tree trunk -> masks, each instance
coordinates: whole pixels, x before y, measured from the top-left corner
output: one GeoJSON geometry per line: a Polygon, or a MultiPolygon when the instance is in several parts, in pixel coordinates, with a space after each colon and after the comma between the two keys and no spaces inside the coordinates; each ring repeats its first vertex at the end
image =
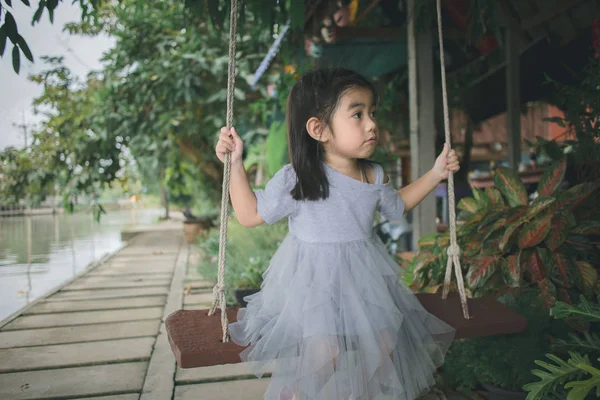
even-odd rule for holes
{"type": "Polygon", "coordinates": [[[165,214],[164,219],[169,219],[170,218],[169,213],[169,203],[168,194],[166,190],[165,185],[163,181],[164,173],[164,171],[161,171],[160,178],[161,203],[165,210],[165,214]]]}

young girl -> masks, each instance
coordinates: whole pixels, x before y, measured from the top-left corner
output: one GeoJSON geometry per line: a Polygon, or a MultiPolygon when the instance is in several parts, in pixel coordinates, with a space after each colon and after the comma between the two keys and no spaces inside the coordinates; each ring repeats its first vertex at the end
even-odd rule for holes
{"type": "Polygon", "coordinates": [[[415,207],[451,172],[459,169],[458,157],[446,146],[428,173],[398,192],[392,188],[381,166],[366,160],[374,153],[378,135],[375,113],[378,100],[374,87],[357,73],[343,69],[326,69],[307,73],[292,87],[287,106],[288,139],[291,164],[284,167],[269,181],[264,190],[252,191],[242,162],[243,143],[236,131],[222,128],[215,152],[222,161],[227,152],[231,152],[231,199],[238,222],[249,228],[288,217],[289,233],[272,259],[259,293],[247,297],[248,307],[239,311],[238,322],[230,324],[231,337],[236,343],[249,347],[241,353],[241,359],[250,363],[258,377],[272,370],[272,379],[263,399],[282,400],[362,400],[393,399],[412,400],[426,392],[434,382],[433,372],[443,363],[444,355],[454,335],[454,330],[436,317],[427,313],[414,295],[399,279],[399,268],[373,230],[375,212],[379,211],[387,220],[399,220],[406,211],[415,207]]]}

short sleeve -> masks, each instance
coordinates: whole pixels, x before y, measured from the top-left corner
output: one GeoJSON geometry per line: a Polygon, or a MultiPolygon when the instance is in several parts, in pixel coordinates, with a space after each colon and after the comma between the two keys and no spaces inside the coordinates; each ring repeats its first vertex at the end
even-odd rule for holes
{"type": "Polygon", "coordinates": [[[285,217],[291,216],[296,211],[296,201],[292,198],[291,191],[296,183],[296,178],[295,173],[291,165],[287,165],[279,170],[267,184],[265,188],[254,192],[257,200],[257,210],[262,219],[268,224],[272,224],[285,217]]]}
{"type": "Polygon", "coordinates": [[[381,215],[390,221],[395,222],[402,220],[404,212],[405,206],[403,201],[397,191],[388,183],[383,186],[380,196],[381,196],[380,200],[379,209],[381,215]]]}

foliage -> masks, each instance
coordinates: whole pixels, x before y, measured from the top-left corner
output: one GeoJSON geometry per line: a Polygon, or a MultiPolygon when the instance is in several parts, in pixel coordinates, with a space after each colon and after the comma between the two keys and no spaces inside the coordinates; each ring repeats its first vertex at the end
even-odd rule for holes
{"type": "Polygon", "coordinates": [[[577,177],[579,181],[591,180],[600,178],[600,124],[598,123],[600,115],[600,64],[596,59],[591,59],[583,70],[580,85],[566,85],[551,81],[556,91],[555,100],[556,104],[564,113],[564,117],[555,117],[546,119],[564,129],[566,140],[556,141],[549,141],[537,136],[536,143],[527,143],[553,160],[557,160],[566,156],[569,164],[576,165],[581,169],[581,164],[592,164],[589,168],[578,171],[577,177]]]}
{"type": "MultiPolygon", "coordinates": [[[[523,183],[511,169],[499,168],[494,177],[496,187],[483,190],[473,189],[473,197],[462,199],[457,206],[459,210],[457,233],[461,254],[461,264],[463,268],[467,286],[473,296],[495,293],[506,286],[515,288],[523,284],[538,286],[550,305],[558,298],[568,302],[581,293],[590,299],[598,290],[598,267],[600,260],[600,250],[596,245],[600,232],[600,214],[597,206],[599,195],[600,182],[585,183],[565,189],[560,188],[566,165],[564,159],[547,169],[540,181],[538,198],[529,204],[523,183]]],[[[421,238],[419,242],[420,251],[416,256],[416,279],[419,289],[440,284],[444,278],[446,256],[445,251],[449,242],[447,233],[440,234],[434,233],[421,238]]]]}
{"type": "MultiPolygon", "coordinates": [[[[174,0],[149,4],[138,0],[129,0],[114,11],[119,24],[109,25],[108,31],[116,40],[116,46],[105,57],[105,89],[101,94],[101,104],[108,128],[126,139],[127,145],[136,159],[145,158],[146,168],[157,176],[164,175],[170,192],[185,192],[185,181],[180,174],[190,170],[188,164],[176,165],[183,155],[197,167],[194,176],[216,200],[220,194],[221,166],[214,153],[214,146],[219,127],[225,125],[225,109],[228,57],[228,30],[215,29],[205,20],[191,17],[184,8],[183,2],[174,0]]],[[[270,36],[254,24],[250,13],[247,18],[249,32],[238,39],[236,97],[235,121],[239,123],[252,122],[255,118],[248,110],[245,92],[249,90],[247,80],[271,40],[270,36]]]]}
{"type": "Polygon", "coordinates": [[[516,334],[491,336],[455,341],[451,346],[446,357],[442,373],[445,383],[453,387],[459,386],[470,390],[480,383],[491,384],[509,390],[518,390],[533,379],[531,372],[533,361],[551,350],[551,337],[564,330],[563,326],[552,320],[547,309],[539,299],[537,290],[529,290],[520,293],[518,297],[507,295],[503,300],[514,310],[528,319],[528,325],[526,331],[516,334]]]}
{"type": "Polygon", "coordinates": [[[600,339],[597,334],[590,332],[597,331],[600,326],[600,309],[598,301],[591,303],[587,301],[585,297],[581,296],[579,305],[575,306],[558,301],[551,310],[551,314],[558,319],[573,319],[587,323],[585,330],[581,333],[570,333],[570,339],[557,341],[555,347],[559,351],[569,350],[567,361],[557,355],[553,354],[545,354],[550,362],[538,360],[534,362],[543,369],[535,369],[531,372],[541,380],[529,383],[523,387],[528,393],[527,400],[538,400],[545,399],[550,394],[566,394],[567,400],[580,400],[600,397],[600,339]]]}
{"type": "MultiPolygon", "coordinates": [[[[287,223],[283,221],[271,226],[264,224],[249,230],[240,224],[233,218],[228,225],[228,240],[226,254],[226,261],[225,282],[228,302],[232,303],[236,302],[232,291],[237,288],[258,288],[262,282],[262,275],[269,265],[270,260],[288,231],[287,223]]],[[[219,233],[217,229],[211,231],[207,239],[198,244],[200,249],[204,256],[198,268],[199,273],[206,279],[217,282],[217,275],[219,240],[219,233]]]]}
{"type": "MultiPolygon", "coordinates": [[[[0,18],[4,14],[4,20],[0,28],[0,57],[4,57],[4,53],[9,39],[13,46],[11,53],[13,69],[17,74],[20,72],[21,58],[21,54],[26,57],[29,61],[34,62],[34,57],[30,50],[24,37],[19,34],[17,24],[11,12],[14,6],[12,0],[0,0],[0,18]]],[[[92,24],[97,18],[97,11],[105,2],[102,0],[73,0],[73,3],[79,3],[82,13],[82,23],[92,24]]],[[[40,21],[44,13],[46,12],[51,23],[54,21],[54,13],[61,0],[40,0],[37,7],[32,8],[33,14],[31,24],[34,25],[40,21]]],[[[23,5],[31,8],[30,0],[19,0],[23,5]]]]}

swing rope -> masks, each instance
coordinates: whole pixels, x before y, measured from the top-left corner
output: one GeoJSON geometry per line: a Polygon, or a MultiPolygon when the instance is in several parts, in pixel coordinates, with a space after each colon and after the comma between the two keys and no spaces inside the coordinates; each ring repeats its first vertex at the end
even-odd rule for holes
{"type": "MultiPolygon", "coordinates": [[[[447,251],[448,256],[442,298],[446,299],[449,293],[452,275],[452,267],[454,264],[457,282],[464,318],[470,319],[462,272],[460,261],[460,249],[457,243],[456,226],[455,196],[454,187],[454,176],[453,172],[449,172],[448,181],[448,196],[450,224],[450,244],[447,251]]],[[[444,119],[445,135],[445,140],[450,147],[451,141],[448,104],[443,40],[441,6],[441,0],[437,0],[437,19],[439,42],[440,61],[444,119]]]]}
{"type": "MultiPolygon", "coordinates": [[[[218,276],[217,283],[213,289],[213,293],[214,299],[208,315],[210,316],[214,314],[218,305],[221,310],[221,321],[223,333],[222,342],[229,342],[228,322],[226,310],[225,287],[224,281],[226,256],[227,230],[229,202],[231,155],[229,152],[225,154],[220,221],[219,255],[218,262],[218,276]]],[[[228,72],[226,125],[229,130],[233,125],[233,114],[235,82],[236,52],[236,42],[238,19],[238,0],[231,0],[229,44],[229,51],[228,72]]]]}

